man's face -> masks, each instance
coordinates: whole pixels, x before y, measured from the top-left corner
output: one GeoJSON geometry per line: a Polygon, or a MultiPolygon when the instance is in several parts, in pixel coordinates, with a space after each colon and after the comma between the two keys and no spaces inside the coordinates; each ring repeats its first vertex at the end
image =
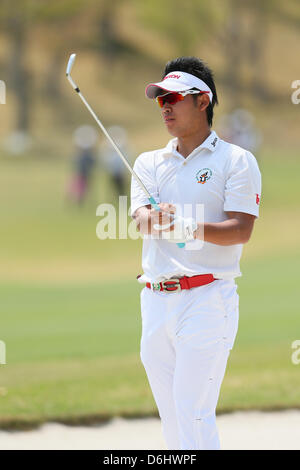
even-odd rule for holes
{"type": "Polygon", "coordinates": [[[186,95],[182,101],[180,101],[173,105],[165,102],[161,110],[164,121],[168,131],[172,136],[182,138],[198,133],[200,129],[202,129],[205,124],[207,125],[206,114],[205,110],[209,102],[209,97],[204,94],[202,95],[198,95],[195,100],[192,95],[186,95]]]}

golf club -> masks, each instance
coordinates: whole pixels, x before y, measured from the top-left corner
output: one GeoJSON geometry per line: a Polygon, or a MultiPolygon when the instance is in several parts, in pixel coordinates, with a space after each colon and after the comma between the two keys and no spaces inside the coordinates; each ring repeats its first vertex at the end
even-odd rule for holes
{"type": "MultiPolygon", "coordinates": [[[[119,148],[109,134],[89,104],[81,93],[79,88],[73,80],[71,76],[71,71],[76,57],[75,53],[71,54],[68,62],[66,71],[66,75],[72,87],[77,93],[105,135],[122,160],[125,165],[132,175],[136,180],[143,191],[146,195],[150,203],[154,208],[155,210],[160,211],[159,206],[155,200],[150,194],[145,186],[136,173],[131,167],[125,156],[124,156],[119,148]]],[[[185,247],[185,243],[176,243],[181,248],[185,247]]],[[[168,228],[172,223],[165,226],[160,226],[163,228],[168,228]]]]}

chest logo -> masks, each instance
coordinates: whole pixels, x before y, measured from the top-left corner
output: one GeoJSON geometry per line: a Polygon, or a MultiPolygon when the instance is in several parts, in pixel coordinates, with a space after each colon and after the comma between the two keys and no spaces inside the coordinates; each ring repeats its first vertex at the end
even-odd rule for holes
{"type": "Polygon", "coordinates": [[[207,182],[212,176],[212,171],[208,168],[204,168],[200,170],[199,170],[196,175],[197,182],[203,184],[207,182]]]}

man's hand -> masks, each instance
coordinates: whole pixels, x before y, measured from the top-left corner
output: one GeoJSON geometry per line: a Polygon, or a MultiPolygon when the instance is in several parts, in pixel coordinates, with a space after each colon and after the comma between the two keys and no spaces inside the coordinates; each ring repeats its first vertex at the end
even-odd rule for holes
{"type": "Polygon", "coordinates": [[[155,209],[151,209],[152,221],[157,221],[153,226],[155,232],[159,233],[163,239],[175,243],[184,243],[190,241],[194,239],[194,233],[197,228],[197,222],[192,218],[184,218],[180,216],[176,216],[176,207],[171,204],[164,203],[160,204],[161,212],[155,211],[155,209]]]}
{"type": "Polygon", "coordinates": [[[170,232],[174,230],[174,219],[176,211],[176,207],[174,205],[167,203],[160,203],[159,206],[161,210],[159,212],[153,208],[150,211],[150,215],[152,228],[151,233],[160,233],[163,231],[170,232]]]}
{"type": "Polygon", "coordinates": [[[162,238],[170,242],[177,243],[185,243],[189,241],[194,240],[195,236],[195,232],[197,228],[197,222],[192,218],[184,218],[180,216],[176,216],[171,224],[173,230],[161,230],[161,234],[162,238]]]}
{"type": "Polygon", "coordinates": [[[149,234],[158,235],[161,233],[161,229],[159,230],[155,230],[154,226],[157,225],[163,226],[166,230],[171,231],[175,228],[170,224],[174,219],[176,208],[174,205],[166,203],[160,203],[159,206],[161,210],[157,212],[151,205],[143,206],[137,209],[133,215],[133,217],[137,225],[138,230],[143,234],[149,234]]]}
{"type": "Polygon", "coordinates": [[[157,211],[149,205],[137,209],[133,217],[136,221],[138,230],[144,234],[156,235],[156,237],[161,238],[174,243],[183,243],[195,239],[195,231],[197,228],[197,224],[195,220],[191,218],[184,218],[180,216],[176,216],[176,208],[173,204],[165,203],[160,203],[159,206],[161,210],[157,211]]]}

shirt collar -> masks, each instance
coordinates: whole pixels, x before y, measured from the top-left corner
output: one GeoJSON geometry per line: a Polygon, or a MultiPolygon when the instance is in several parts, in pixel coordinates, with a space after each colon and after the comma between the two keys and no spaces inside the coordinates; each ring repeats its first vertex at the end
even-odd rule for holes
{"type": "MultiPolygon", "coordinates": [[[[193,155],[198,152],[202,149],[205,148],[212,152],[214,152],[219,144],[219,140],[220,140],[215,131],[211,131],[211,133],[204,142],[203,142],[196,148],[193,151],[189,156],[190,157],[193,153],[193,155]]],[[[180,155],[177,150],[177,145],[178,141],[177,138],[174,138],[169,141],[165,149],[166,150],[165,154],[167,155],[174,154],[178,156],[180,156],[180,155]]]]}
{"type": "Polygon", "coordinates": [[[212,152],[214,152],[216,149],[219,143],[219,139],[220,140],[215,131],[211,131],[211,133],[207,138],[198,148],[206,148],[212,152]]]}

